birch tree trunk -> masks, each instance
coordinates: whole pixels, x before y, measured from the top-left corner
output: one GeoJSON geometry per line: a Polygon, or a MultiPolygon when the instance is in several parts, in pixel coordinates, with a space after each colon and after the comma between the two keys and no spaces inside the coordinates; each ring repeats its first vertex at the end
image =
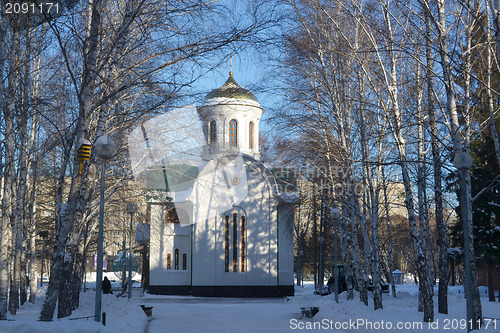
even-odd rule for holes
{"type": "Polygon", "coordinates": [[[443,216],[442,174],[442,164],[440,150],[440,138],[438,130],[438,121],[435,109],[434,70],[434,60],[432,54],[432,44],[431,39],[432,33],[430,16],[428,12],[424,10],[426,30],[426,37],[425,41],[426,47],[426,75],[427,97],[427,112],[429,116],[429,122],[433,163],[434,197],[436,226],[438,231],[438,238],[437,243],[439,251],[439,258],[438,262],[439,270],[438,313],[448,314],[448,306],[447,299],[449,275],[448,250],[448,229],[443,216]]]}
{"type": "Polygon", "coordinates": [[[438,231],[438,238],[437,243],[439,251],[439,258],[438,260],[439,272],[438,313],[448,314],[447,296],[449,276],[448,247],[448,229],[443,216],[442,174],[441,168],[442,164],[440,153],[439,136],[437,128],[437,120],[434,108],[434,103],[431,104],[428,109],[431,131],[431,141],[433,160],[433,166],[434,194],[435,214],[436,224],[438,231]]]}
{"type": "Polygon", "coordinates": [[[359,243],[358,238],[358,230],[356,214],[354,208],[353,203],[355,199],[355,195],[349,195],[348,198],[351,202],[346,202],[344,209],[347,213],[347,218],[343,219],[348,222],[348,228],[350,228],[352,249],[352,256],[353,260],[352,263],[353,267],[354,277],[353,283],[355,282],[359,290],[360,296],[360,300],[368,307],[368,292],[366,284],[366,278],[363,269],[359,243]]]}
{"type": "MultiPolygon", "coordinates": [[[[5,161],[2,172],[3,182],[1,208],[1,224],[0,247],[0,320],[7,320],[7,308],[9,279],[8,265],[9,261],[9,250],[10,234],[9,226],[10,222],[9,218],[12,188],[12,171],[14,158],[13,145],[13,116],[5,106],[1,111],[3,115],[5,124],[5,140],[4,138],[5,161]]],[[[7,46],[6,39],[8,26],[8,22],[4,15],[0,15],[0,77],[4,77],[5,61],[7,46]]],[[[4,88],[4,84],[0,84],[0,99],[5,100],[8,98],[7,93],[4,88]]],[[[13,74],[9,74],[9,79],[11,79],[13,74]]]]}
{"type": "MultiPolygon", "coordinates": [[[[15,99],[16,89],[18,85],[18,72],[20,48],[20,35],[18,31],[13,31],[11,38],[11,47],[8,57],[9,68],[7,77],[8,83],[8,90],[5,96],[6,106],[4,110],[5,128],[5,155],[4,184],[4,191],[2,201],[2,263],[3,265],[0,280],[0,298],[3,302],[3,293],[5,287],[5,302],[7,299],[7,290],[9,283],[9,276],[7,267],[9,260],[8,253],[11,252],[11,269],[13,272],[10,282],[9,303],[9,311],[14,314],[19,306],[19,275],[17,270],[20,263],[14,255],[17,247],[16,246],[18,239],[16,236],[17,232],[17,226],[14,219],[15,176],[15,150],[14,139],[15,99]],[[12,232],[9,238],[8,231],[8,223],[12,232]],[[12,246],[9,252],[9,242],[12,246]]],[[[3,318],[3,311],[0,309],[0,318],[3,318]]]]}
{"type": "Polygon", "coordinates": [[[424,315],[423,322],[432,322],[434,318],[432,291],[432,285],[429,280],[427,261],[425,254],[425,248],[422,242],[421,236],[418,231],[417,227],[412,188],[406,152],[406,142],[403,137],[402,128],[402,119],[399,107],[399,101],[397,83],[397,79],[396,62],[394,52],[394,35],[392,31],[390,15],[388,9],[389,3],[386,1],[381,3],[384,13],[384,18],[387,35],[387,45],[389,49],[388,53],[390,65],[388,82],[386,83],[392,106],[392,110],[387,110],[390,115],[391,121],[391,126],[397,149],[399,158],[398,163],[400,165],[405,191],[405,205],[407,209],[410,229],[410,235],[412,239],[415,253],[415,267],[417,271],[418,279],[422,289],[422,294],[424,315]]]}
{"type": "Polygon", "coordinates": [[[351,235],[347,227],[346,218],[347,220],[347,214],[343,212],[342,214],[342,218],[337,221],[332,221],[337,225],[334,229],[338,231],[339,235],[334,235],[339,237],[343,263],[353,263],[352,265],[349,264],[344,266],[345,270],[345,278],[346,284],[347,300],[351,300],[354,298],[353,285],[353,280],[354,272],[353,272],[354,260],[351,254],[351,247],[350,245],[351,235]]]}
{"type": "MultiPolygon", "coordinates": [[[[47,295],[43,304],[40,316],[40,321],[52,321],[56,303],[59,297],[59,293],[61,288],[61,279],[65,270],[64,264],[69,265],[65,262],[66,254],[66,245],[70,231],[75,223],[76,225],[82,218],[82,210],[86,208],[84,202],[86,183],[88,180],[83,178],[83,175],[76,175],[72,180],[70,191],[67,204],[60,204],[58,218],[58,227],[54,247],[51,270],[47,295]]],[[[101,24],[101,15],[100,11],[103,4],[104,0],[95,0],[89,2],[89,20],[86,44],[82,82],[78,98],[79,100],[79,115],[76,130],[75,128],[76,145],[86,138],[89,118],[91,113],[97,74],[97,49],[99,41],[99,32],[101,24]]],[[[69,300],[65,298],[58,301],[64,303],[69,300]]]]}
{"type": "MultiPolygon", "coordinates": [[[[31,190],[28,212],[29,227],[30,251],[30,288],[29,303],[35,303],[37,290],[37,271],[36,242],[37,231],[36,220],[37,195],[36,191],[38,179],[38,161],[41,155],[38,151],[38,146],[40,134],[39,121],[39,106],[37,103],[33,102],[34,113],[32,117],[31,132],[31,151],[30,156],[32,157],[30,169],[33,171],[28,174],[32,173],[31,190]]],[[[34,62],[33,69],[34,72],[32,82],[32,100],[37,101],[39,100],[40,87],[40,70],[42,57],[40,53],[34,62]]],[[[42,39],[41,37],[37,48],[41,50],[42,39]]],[[[45,28],[41,35],[43,36],[46,32],[45,28]]]]}
{"type": "MultiPolygon", "coordinates": [[[[367,205],[371,227],[371,238],[364,238],[364,241],[369,241],[371,244],[371,249],[369,258],[370,264],[370,270],[372,277],[372,291],[375,310],[383,308],[382,301],[382,292],[380,286],[380,259],[379,250],[378,227],[378,189],[374,189],[371,169],[370,164],[370,158],[368,152],[368,141],[366,131],[366,126],[364,118],[364,110],[363,106],[360,110],[359,115],[361,139],[361,144],[363,167],[363,174],[364,182],[368,188],[367,193],[367,205]]],[[[364,98],[362,90],[361,103],[364,98]]]]}
{"type": "MultiPolygon", "coordinates": [[[[486,33],[486,35],[488,44],[487,49],[487,75],[486,90],[488,102],[488,107],[490,130],[491,133],[498,165],[500,166],[500,141],[496,124],[495,110],[494,103],[493,95],[492,78],[494,71],[492,52],[493,43],[493,39],[489,30],[486,33]]],[[[496,46],[500,53],[500,45],[498,44],[500,41],[500,29],[498,29],[496,33],[497,37],[496,46]]],[[[497,25],[497,29],[500,22],[500,12],[497,11],[495,19],[497,25]]],[[[500,0],[491,0],[496,2],[498,7],[500,4],[500,0]]],[[[488,22],[490,22],[490,15],[486,15],[488,16],[488,22]]],[[[496,64],[500,65],[500,62],[496,64]]]]}
{"type": "MultiPolygon", "coordinates": [[[[356,188],[354,182],[351,186],[352,188],[351,199],[351,203],[354,214],[354,221],[358,221],[363,240],[364,241],[363,248],[364,251],[362,255],[363,257],[364,268],[358,278],[358,285],[360,289],[360,297],[363,302],[368,306],[367,282],[367,278],[366,274],[370,271],[369,264],[369,259],[371,256],[371,249],[370,242],[366,225],[366,219],[361,212],[361,210],[359,202],[359,198],[356,192],[356,188]]],[[[351,225],[353,236],[353,241],[357,237],[358,233],[353,231],[358,228],[355,224],[351,225]]]]}
{"type": "MultiPolygon", "coordinates": [[[[416,82],[416,86],[418,90],[417,95],[417,138],[418,154],[417,177],[418,213],[420,238],[426,260],[427,270],[426,274],[429,285],[432,281],[431,274],[431,259],[432,253],[430,252],[427,243],[431,240],[428,236],[429,224],[428,220],[426,202],[426,197],[425,193],[426,189],[425,164],[424,141],[423,123],[424,119],[422,108],[423,86],[420,81],[420,65],[417,65],[416,82]]],[[[423,311],[424,307],[424,295],[422,294],[419,298],[419,311],[423,311]]],[[[421,283],[419,290],[420,294],[426,292],[421,283]]]]}
{"type": "MultiPolygon", "coordinates": [[[[14,256],[14,274],[12,274],[11,295],[9,302],[10,310],[12,314],[16,314],[16,310],[27,300],[26,287],[27,283],[26,276],[26,269],[25,252],[27,235],[26,234],[25,209],[26,203],[28,175],[29,153],[28,121],[29,105],[29,88],[30,60],[25,58],[21,66],[23,70],[21,75],[20,94],[20,104],[18,107],[19,113],[17,117],[18,121],[17,132],[19,133],[18,140],[18,165],[15,209],[13,213],[14,217],[14,221],[13,230],[15,230],[15,235],[13,240],[14,256]]],[[[27,55],[31,54],[30,37],[30,33],[26,31],[25,38],[26,45],[24,54],[27,55]]]]}
{"type": "MultiPolygon", "coordinates": [[[[446,92],[447,102],[447,109],[451,130],[451,136],[454,154],[457,155],[465,149],[465,153],[470,153],[470,147],[463,147],[456,103],[454,81],[452,77],[451,62],[449,55],[447,38],[448,34],[446,26],[445,5],[445,0],[437,0],[437,8],[438,18],[432,20],[436,28],[438,35],[440,60],[446,92]]],[[[473,329],[479,328],[479,324],[482,320],[482,313],[479,295],[479,291],[477,287],[477,280],[474,251],[472,213],[470,177],[470,169],[461,169],[457,171],[459,179],[466,180],[461,184],[465,184],[466,188],[460,189],[465,192],[463,199],[467,202],[461,202],[462,214],[465,220],[469,221],[469,234],[464,236],[464,242],[469,242],[471,260],[472,290],[466,290],[466,295],[473,299],[473,329]]],[[[419,0],[424,9],[431,13],[428,0],[419,0]]]]}
{"type": "Polygon", "coordinates": [[[493,19],[493,26],[495,30],[495,42],[497,53],[497,61],[500,65],[500,0],[489,0],[490,8],[492,13],[493,19]]]}

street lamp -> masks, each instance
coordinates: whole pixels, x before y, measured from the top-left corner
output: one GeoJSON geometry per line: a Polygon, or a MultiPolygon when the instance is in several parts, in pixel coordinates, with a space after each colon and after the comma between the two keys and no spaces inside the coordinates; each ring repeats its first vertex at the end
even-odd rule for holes
{"type": "Polygon", "coordinates": [[[300,263],[300,284],[303,288],[303,261],[304,251],[302,250],[299,251],[300,263]]]}
{"type": "Polygon", "coordinates": [[[323,264],[323,249],[324,237],[322,236],[321,235],[318,239],[320,246],[319,270],[319,287],[320,295],[322,295],[322,290],[324,283],[323,264]]]}
{"type": "Polygon", "coordinates": [[[467,194],[468,193],[466,177],[465,176],[467,169],[470,169],[473,163],[472,157],[466,152],[459,152],[455,154],[454,164],[459,171],[459,177],[461,182],[462,198],[461,204],[462,208],[463,229],[464,237],[464,259],[465,281],[466,310],[467,314],[467,332],[471,331],[474,325],[473,310],[473,304],[472,279],[470,250],[471,250],[470,242],[469,218],[468,214],[470,202],[469,202],[467,194]]]}
{"type": "Polygon", "coordinates": [[[45,252],[46,240],[48,237],[48,231],[44,230],[39,232],[39,235],[42,239],[43,246],[41,260],[41,277],[40,286],[43,286],[44,265],[44,256],[45,252]]]}
{"type": "Polygon", "coordinates": [[[130,215],[130,231],[129,244],[128,271],[129,269],[128,276],[128,298],[129,300],[132,296],[132,242],[133,224],[132,226],[133,219],[133,215],[137,210],[137,204],[133,203],[129,203],[127,206],[127,211],[130,215]]]}
{"type": "Polygon", "coordinates": [[[338,281],[339,276],[338,267],[337,246],[337,240],[336,223],[339,219],[341,214],[340,215],[340,210],[336,208],[332,208],[334,209],[331,209],[330,214],[331,218],[335,221],[334,228],[335,232],[334,237],[334,280],[335,296],[335,300],[338,304],[338,299],[339,283],[338,285],[339,279],[338,281]]]}
{"type": "Polygon", "coordinates": [[[103,264],[103,231],[104,209],[104,205],[105,197],[104,199],[105,179],[105,164],[107,160],[112,158],[114,151],[114,145],[111,139],[103,134],[94,142],[94,150],[97,156],[101,158],[102,161],[101,170],[100,203],[98,238],[97,268],[96,287],[95,312],[95,321],[101,322],[101,308],[102,286],[103,264]]]}

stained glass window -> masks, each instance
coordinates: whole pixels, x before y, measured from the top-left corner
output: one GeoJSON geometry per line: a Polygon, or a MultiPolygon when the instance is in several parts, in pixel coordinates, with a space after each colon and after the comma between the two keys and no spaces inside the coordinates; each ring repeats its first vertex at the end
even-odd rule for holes
{"type": "Polygon", "coordinates": [[[237,147],[237,121],[234,119],[232,119],[229,123],[229,146],[232,147],[237,147]]]}

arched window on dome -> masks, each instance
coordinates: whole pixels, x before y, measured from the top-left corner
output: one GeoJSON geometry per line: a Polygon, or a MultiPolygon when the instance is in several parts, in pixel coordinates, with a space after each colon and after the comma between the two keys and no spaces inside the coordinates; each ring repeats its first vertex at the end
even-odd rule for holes
{"type": "Polygon", "coordinates": [[[210,121],[209,130],[209,142],[210,144],[214,144],[216,142],[217,132],[217,125],[215,120],[211,122],[210,121]]]}
{"type": "Polygon", "coordinates": [[[254,148],[254,124],[255,123],[251,122],[249,124],[249,149],[253,150],[254,148]]]}
{"type": "Polygon", "coordinates": [[[235,119],[231,119],[229,123],[229,146],[232,147],[237,147],[237,122],[235,119]]]}

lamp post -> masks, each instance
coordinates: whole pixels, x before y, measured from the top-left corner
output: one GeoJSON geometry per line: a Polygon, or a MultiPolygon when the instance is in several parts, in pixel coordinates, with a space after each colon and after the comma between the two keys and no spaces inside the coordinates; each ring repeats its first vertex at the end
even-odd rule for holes
{"type": "Polygon", "coordinates": [[[322,289],[324,284],[323,265],[323,249],[324,237],[322,236],[321,235],[318,239],[318,241],[320,245],[320,250],[319,248],[320,253],[319,260],[319,287],[320,295],[322,295],[322,289]]]}
{"type": "Polygon", "coordinates": [[[302,250],[299,251],[300,263],[300,284],[303,288],[303,261],[304,251],[302,250]]]}
{"type": "Polygon", "coordinates": [[[468,191],[467,187],[467,183],[465,175],[467,169],[470,169],[473,163],[472,157],[467,152],[459,152],[455,154],[454,164],[459,171],[460,185],[462,193],[462,199],[461,203],[462,209],[463,231],[464,237],[464,259],[465,281],[466,310],[467,318],[467,332],[471,331],[474,324],[473,311],[473,303],[471,261],[470,253],[471,248],[470,243],[470,233],[473,230],[469,230],[469,217],[468,212],[470,203],[467,196],[468,191]]]}
{"type": "Polygon", "coordinates": [[[128,272],[128,299],[131,299],[132,295],[132,246],[133,240],[132,242],[133,224],[133,215],[137,210],[137,204],[133,203],[129,203],[127,206],[127,211],[130,215],[130,230],[129,243],[128,272]]]}
{"type": "Polygon", "coordinates": [[[334,280],[335,296],[335,300],[338,304],[339,279],[338,265],[337,246],[337,234],[336,230],[337,230],[336,226],[338,221],[340,217],[340,210],[336,208],[332,208],[334,209],[331,209],[330,214],[331,218],[335,221],[334,228],[335,232],[334,237],[334,280]]]}
{"type": "Polygon", "coordinates": [[[111,139],[104,135],[99,137],[95,142],[94,146],[96,155],[101,158],[102,162],[101,169],[100,202],[99,224],[98,235],[97,271],[96,284],[95,313],[95,321],[101,322],[101,309],[102,287],[103,263],[103,231],[104,209],[105,169],[106,160],[112,158],[114,151],[114,145],[111,139]]]}
{"type": "Polygon", "coordinates": [[[44,265],[44,257],[45,251],[46,239],[48,236],[48,231],[44,230],[39,232],[39,236],[42,238],[42,244],[43,250],[42,248],[41,265],[41,277],[40,286],[43,286],[44,265]]]}

